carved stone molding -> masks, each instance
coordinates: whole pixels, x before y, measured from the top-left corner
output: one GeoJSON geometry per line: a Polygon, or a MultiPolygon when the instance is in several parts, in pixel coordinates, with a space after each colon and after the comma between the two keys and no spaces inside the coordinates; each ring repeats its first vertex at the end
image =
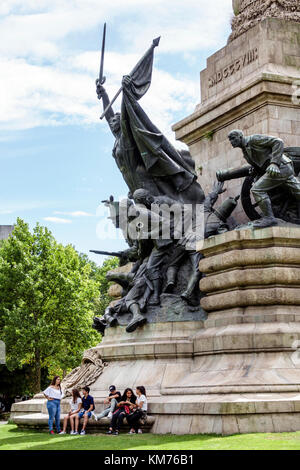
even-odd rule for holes
{"type": "Polygon", "coordinates": [[[89,386],[93,384],[102,373],[104,369],[108,364],[103,362],[100,355],[98,351],[91,349],[86,351],[85,350],[83,357],[81,365],[73,370],[66,376],[62,382],[61,386],[64,391],[66,396],[70,396],[73,388],[77,388],[80,389],[85,386],[89,386]]]}
{"type": "Polygon", "coordinates": [[[300,22],[300,5],[299,0],[233,0],[233,8],[235,16],[234,17],[231,24],[232,28],[232,32],[229,38],[229,42],[230,42],[253,27],[261,21],[267,18],[280,18],[289,21],[300,22]]]}

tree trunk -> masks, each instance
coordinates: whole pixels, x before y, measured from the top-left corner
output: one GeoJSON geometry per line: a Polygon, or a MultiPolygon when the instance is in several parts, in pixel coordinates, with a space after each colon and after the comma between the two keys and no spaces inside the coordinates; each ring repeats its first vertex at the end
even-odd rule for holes
{"type": "Polygon", "coordinates": [[[39,393],[41,390],[41,369],[40,350],[36,348],[35,353],[34,373],[34,381],[33,385],[34,389],[34,393],[39,393]]]}

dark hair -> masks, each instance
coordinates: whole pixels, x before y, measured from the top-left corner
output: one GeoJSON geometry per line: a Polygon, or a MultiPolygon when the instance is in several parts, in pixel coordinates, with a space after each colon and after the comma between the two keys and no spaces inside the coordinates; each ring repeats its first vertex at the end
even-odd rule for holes
{"type": "MultiPolygon", "coordinates": [[[[61,377],[59,375],[55,375],[57,376],[54,376],[50,385],[56,385],[56,380],[61,377]]],[[[59,387],[61,391],[61,386],[59,383],[59,387]]]]}
{"type": "Polygon", "coordinates": [[[138,389],[141,393],[141,394],[146,396],[146,391],[144,386],[137,386],[136,389],[138,389]]]}
{"type": "Polygon", "coordinates": [[[79,390],[77,388],[73,388],[72,391],[72,395],[73,403],[76,403],[76,399],[78,398],[82,398],[81,397],[79,390]]]}
{"type": "Polygon", "coordinates": [[[84,386],[83,388],[82,386],[82,390],[85,390],[88,394],[90,392],[90,388],[88,386],[84,386]]]}
{"type": "Polygon", "coordinates": [[[132,394],[131,399],[130,397],[130,402],[134,404],[135,404],[136,398],[137,398],[132,389],[130,388],[126,388],[122,396],[121,402],[122,401],[127,401],[128,397],[127,399],[127,393],[129,390],[132,394]]]}

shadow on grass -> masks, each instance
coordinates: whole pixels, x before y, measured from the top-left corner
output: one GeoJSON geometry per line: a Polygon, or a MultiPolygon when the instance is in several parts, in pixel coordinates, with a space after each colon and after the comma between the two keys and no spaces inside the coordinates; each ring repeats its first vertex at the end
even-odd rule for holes
{"type": "Polygon", "coordinates": [[[15,427],[6,430],[3,439],[0,433],[0,448],[6,446],[7,449],[16,450],[82,450],[126,450],[153,449],[160,450],[158,449],[192,450],[201,449],[204,442],[219,437],[215,435],[175,435],[167,434],[162,436],[151,434],[133,435],[121,434],[117,436],[107,436],[103,434],[81,436],[59,435],[52,435],[38,431],[26,430],[22,431],[15,427]]]}
{"type": "Polygon", "coordinates": [[[273,450],[300,450],[300,432],[276,434],[265,433],[245,434],[239,434],[227,436],[213,435],[175,435],[169,434],[161,435],[149,434],[133,435],[121,434],[117,436],[108,436],[104,434],[88,434],[84,436],[56,435],[52,436],[45,432],[30,430],[20,430],[14,425],[5,425],[0,427],[0,450],[107,450],[111,451],[122,450],[162,450],[166,451],[171,450],[273,450]]]}

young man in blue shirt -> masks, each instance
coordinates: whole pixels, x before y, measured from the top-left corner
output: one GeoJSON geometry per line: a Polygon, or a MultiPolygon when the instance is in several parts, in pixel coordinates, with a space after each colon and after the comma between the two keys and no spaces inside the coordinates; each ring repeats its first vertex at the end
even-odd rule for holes
{"type": "Polygon", "coordinates": [[[79,421],[83,416],[83,426],[80,435],[85,435],[86,433],[85,429],[89,419],[91,416],[91,414],[95,407],[94,405],[94,401],[93,397],[89,394],[90,388],[86,386],[82,389],[83,398],[82,396],[82,407],[83,409],[76,415],[75,420],[75,434],[77,433],[78,435],[78,429],[79,421]]]}

